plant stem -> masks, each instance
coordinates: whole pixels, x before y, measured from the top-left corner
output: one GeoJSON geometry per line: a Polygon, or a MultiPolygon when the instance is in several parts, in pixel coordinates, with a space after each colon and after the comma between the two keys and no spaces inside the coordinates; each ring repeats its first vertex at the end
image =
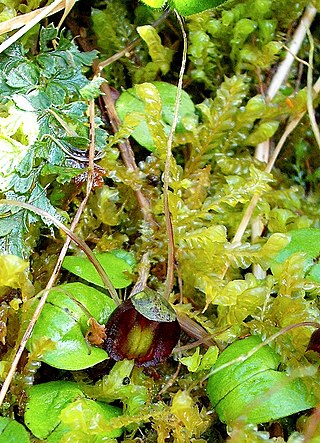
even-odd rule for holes
{"type": "Polygon", "coordinates": [[[8,48],[34,26],[51,13],[61,6],[61,5],[65,4],[65,0],[55,0],[54,2],[38,11],[38,13],[30,20],[18,31],[6,40],[0,45],[0,53],[8,48]]]}
{"type": "Polygon", "coordinates": [[[173,139],[178,120],[178,116],[181,98],[183,83],[183,77],[185,70],[187,55],[187,36],[180,15],[175,11],[179,23],[183,38],[183,49],[182,60],[180,68],[177,92],[175,101],[173,121],[171,126],[167,144],[166,158],[163,179],[163,188],[164,210],[166,229],[167,242],[168,246],[167,271],[165,287],[165,298],[169,298],[171,292],[173,287],[175,255],[174,246],[174,236],[169,203],[169,191],[170,169],[172,158],[172,149],[173,139]]]}

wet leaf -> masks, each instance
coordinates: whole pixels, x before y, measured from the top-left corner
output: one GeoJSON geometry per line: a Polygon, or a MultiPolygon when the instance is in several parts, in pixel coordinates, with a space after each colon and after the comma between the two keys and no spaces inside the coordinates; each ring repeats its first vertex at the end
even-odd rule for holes
{"type": "Polygon", "coordinates": [[[76,383],[64,381],[55,381],[36,385],[31,387],[25,415],[25,422],[34,435],[41,439],[47,439],[48,442],[60,442],[62,438],[70,438],[74,431],[80,431],[83,435],[83,441],[91,435],[98,435],[101,439],[103,434],[104,438],[119,437],[122,433],[121,429],[114,431],[104,431],[103,428],[107,428],[110,419],[121,415],[121,409],[115,407],[107,404],[83,398],[85,396],[76,383]]]}
{"type": "Polygon", "coordinates": [[[152,290],[149,288],[145,288],[143,291],[133,295],[130,299],[133,305],[139,313],[150,320],[161,322],[171,322],[176,320],[176,315],[174,310],[166,299],[157,292],[152,290]]]}
{"type": "Polygon", "coordinates": [[[29,436],[23,425],[19,423],[15,420],[13,420],[7,417],[0,417],[0,441],[4,443],[17,443],[15,442],[24,443],[29,443],[30,441],[29,436]]]}
{"type": "Polygon", "coordinates": [[[76,399],[84,396],[84,395],[76,383],[65,381],[54,381],[32,386],[28,394],[28,400],[24,418],[27,426],[37,438],[45,439],[61,424],[60,413],[67,405],[76,399]]]}
{"type": "Polygon", "coordinates": [[[320,254],[320,229],[316,228],[310,228],[306,229],[292,230],[287,233],[290,240],[288,244],[279,252],[275,258],[276,263],[282,263],[289,257],[293,254],[297,252],[301,252],[305,253],[308,258],[310,262],[320,254]]]}
{"type": "MultiPolygon", "coordinates": [[[[260,423],[278,419],[313,407],[316,403],[316,399],[313,394],[309,392],[302,379],[291,378],[284,372],[276,371],[280,361],[280,356],[267,345],[243,361],[236,363],[224,369],[209,377],[207,392],[213,406],[223,422],[230,423],[238,419],[253,423],[260,423]]],[[[217,368],[230,361],[245,354],[253,348],[261,343],[261,339],[255,335],[235,342],[227,348],[219,357],[213,368],[217,368]]]]}
{"type": "Polygon", "coordinates": [[[147,70],[149,64],[149,69],[153,70],[158,68],[164,75],[168,73],[172,59],[173,54],[172,50],[166,47],[161,44],[161,40],[155,28],[149,25],[137,27],[137,31],[142,39],[147,43],[149,50],[150,57],[152,58],[151,67],[149,62],[146,68],[147,70]]]}
{"type": "MultiPolygon", "coordinates": [[[[97,259],[109,277],[115,288],[123,288],[128,286],[132,282],[131,275],[133,271],[132,266],[128,265],[128,261],[117,255],[117,253],[107,252],[95,254],[97,259]]],[[[104,287],[104,284],[96,269],[87,257],[67,256],[63,262],[63,268],[83,279],[100,287],[104,287]]]]}
{"type": "Polygon", "coordinates": [[[78,431],[83,434],[82,438],[84,442],[91,436],[101,439],[102,441],[108,438],[113,438],[120,437],[123,432],[121,428],[113,430],[110,429],[112,418],[117,417],[122,413],[121,409],[117,407],[104,403],[88,399],[83,398],[67,405],[61,412],[61,420],[66,430],[65,434],[70,438],[72,438],[73,433],[78,431]]]}
{"type": "Polygon", "coordinates": [[[88,312],[99,324],[105,324],[115,306],[114,302],[104,294],[91,287],[78,283],[69,283],[53,289],[34,329],[33,333],[27,345],[27,349],[37,349],[37,343],[40,343],[43,338],[47,338],[54,346],[54,348],[48,346],[48,350],[44,350],[41,360],[54,367],[71,370],[77,370],[90,367],[108,358],[106,352],[102,349],[91,346],[86,342],[85,335],[88,329],[88,316],[82,307],[83,306],[88,312]]]}
{"type": "MultiPolygon", "coordinates": [[[[176,86],[163,82],[151,82],[156,88],[160,98],[161,112],[162,119],[161,122],[163,127],[167,134],[168,134],[173,121],[175,99],[177,90],[176,86]]],[[[116,108],[120,118],[122,121],[126,116],[126,115],[134,112],[145,113],[145,105],[144,100],[148,99],[146,94],[140,93],[140,100],[138,97],[135,88],[131,88],[122,93],[116,104],[116,108]]],[[[184,119],[190,118],[196,120],[194,105],[188,94],[184,91],[182,91],[182,96],[179,110],[177,130],[178,132],[182,132],[186,130],[184,126],[184,119]]],[[[133,131],[132,135],[138,143],[150,150],[154,150],[155,144],[146,121],[147,117],[145,117],[138,127],[133,131]]],[[[153,122],[156,124],[157,120],[153,122]]],[[[140,89],[142,85],[139,85],[140,89]]]]}

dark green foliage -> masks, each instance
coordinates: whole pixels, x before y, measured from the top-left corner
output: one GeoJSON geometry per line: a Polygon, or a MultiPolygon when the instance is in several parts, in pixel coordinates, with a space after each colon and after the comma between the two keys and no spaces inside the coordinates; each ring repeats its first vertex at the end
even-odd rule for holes
{"type": "MultiPolygon", "coordinates": [[[[2,99],[1,110],[2,143],[5,166],[0,173],[0,191],[7,197],[32,203],[63,221],[63,216],[52,206],[45,187],[68,182],[81,171],[82,164],[77,158],[86,160],[85,151],[88,147],[89,142],[88,119],[86,115],[87,103],[81,96],[81,89],[90,83],[81,71],[91,65],[97,52],[81,53],[69,37],[59,36],[57,48],[52,49],[51,39],[57,38],[57,29],[50,27],[40,31],[40,52],[36,57],[26,54],[21,45],[17,44],[10,47],[0,58],[0,87],[2,99]],[[77,168],[64,169],[70,165],[77,168]]],[[[24,241],[27,237],[27,231],[39,229],[39,217],[22,210],[14,213],[6,213],[0,222],[1,249],[27,258],[35,240],[24,241]]],[[[106,134],[97,129],[96,147],[98,151],[104,149],[106,134]]]]}

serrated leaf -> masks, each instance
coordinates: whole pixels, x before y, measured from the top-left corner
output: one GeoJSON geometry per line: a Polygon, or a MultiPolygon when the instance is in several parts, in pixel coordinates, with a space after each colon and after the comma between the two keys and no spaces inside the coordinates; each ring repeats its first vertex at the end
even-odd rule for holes
{"type": "Polygon", "coordinates": [[[33,64],[24,62],[20,64],[13,69],[9,71],[6,77],[6,83],[10,86],[14,88],[22,88],[26,89],[34,87],[38,84],[39,78],[39,73],[37,69],[33,64]]]}
{"type": "Polygon", "coordinates": [[[58,183],[64,184],[69,182],[75,177],[83,172],[85,170],[82,168],[71,168],[53,165],[50,165],[46,164],[41,170],[41,175],[45,176],[46,175],[56,175],[56,179],[58,183]]]}
{"type": "Polygon", "coordinates": [[[81,97],[88,101],[93,99],[97,97],[101,94],[100,86],[106,81],[104,78],[100,77],[95,77],[95,78],[82,88],[80,89],[80,93],[81,97]]]}

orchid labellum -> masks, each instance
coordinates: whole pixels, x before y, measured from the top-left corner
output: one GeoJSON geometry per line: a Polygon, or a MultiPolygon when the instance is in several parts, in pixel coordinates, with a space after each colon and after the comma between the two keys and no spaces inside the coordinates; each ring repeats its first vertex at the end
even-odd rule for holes
{"type": "Polygon", "coordinates": [[[148,288],[134,295],[122,303],[111,315],[106,325],[106,331],[107,337],[104,343],[104,347],[113,360],[134,359],[136,366],[153,366],[163,361],[168,358],[179,339],[180,333],[180,327],[173,309],[167,301],[156,293],[148,288]]]}

